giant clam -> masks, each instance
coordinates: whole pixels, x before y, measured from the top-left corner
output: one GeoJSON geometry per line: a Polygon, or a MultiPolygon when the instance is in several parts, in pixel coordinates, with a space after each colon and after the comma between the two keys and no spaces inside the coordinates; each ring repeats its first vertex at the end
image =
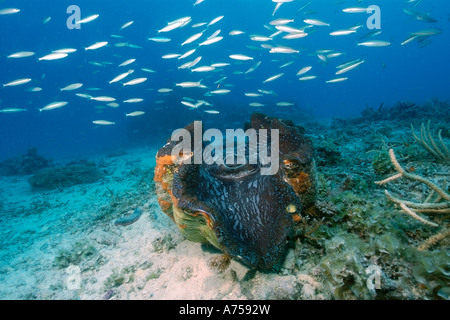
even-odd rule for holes
{"type": "MultiPolygon", "coordinates": [[[[256,164],[245,163],[236,165],[216,164],[188,164],[173,158],[172,151],[178,142],[170,141],[157,152],[154,180],[156,184],[156,191],[161,209],[175,222],[184,236],[191,241],[211,244],[229,256],[241,261],[252,268],[269,269],[282,260],[288,244],[301,217],[301,211],[314,204],[316,194],[315,167],[312,144],[291,121],[281,120],[256,113],[251,116],[251,121],[245,125],[244,129],[279,129],[279,169],[274,175],[261,175],[262,165],[259,160],[256,164]]],[[[194,135],[194,126],[192,122],[185,129],[194,135]]],[[[180,154],[181,157],[193,156],[180,154]]]]}

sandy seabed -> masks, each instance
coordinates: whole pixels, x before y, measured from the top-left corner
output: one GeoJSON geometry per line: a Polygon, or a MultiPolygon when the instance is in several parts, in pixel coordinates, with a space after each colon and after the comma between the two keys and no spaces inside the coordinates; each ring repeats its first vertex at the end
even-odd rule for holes
{"type": "MultiPolygon", "coordinates": [[[[142,185],[142,174],[153,172],[156,150],[138,149],[117,157],[97,159],[107,170],[109,174],[102,181],[92,184],[74,186],[63,190],[45,191],[33,191],[27,181],[28,176],[20,177],[2,177],[1,182],[2,199],[5,209],[1,217],[0,232],[2,236],[0,254],[0,299],[247,299],[239,282],[250,270],[234,260],[228,269],[221,273],[207,266],[209,259],[221,254],[203,249],[201,244],[188,241],[183,238],[171,220],[160,210],[154,193],[148,187],[136,193],[136,184],[142,185]],[[142,209],[142,216],[134,223],[127,226],[118,226],[113,223],[117,218],[131,214],[133,208],[138,206],[142,209]],[[123,198],[116,198],[112,193],[121,194],[123,198]],[[139,166],[138,173],[133,173],[139,166]],[[138,199],[134,205],[133,199],[138,199]]],[[[153,178],[149,173],[148,182],[153,178]]]]}
{"type": "MultiPolygon", "coordinates": [[[[425,251],[416,250],[426,238],[449,227],[445,216],[427,216],[440,227],[425,226],[396,209],[385,197],[385,188],[405,199],[418,201],[430,193],[422,184],[403,179],[381,187],[373,183],[396,173],[390,164],[387,148],[394,148],[403,166],[444,186],[449,170],[448,164],[436,161],[411,138],[410,123],[419,126],[424,117],[396,120],[394,111],[410,110],[403,105],[392,109],[392,120],[373,119],[378,113],[354,120],[340,120],[331,127],[313,124],[309,128],[317,153],[320,212],[325,213],[323,223],[310,240],[304,237],[294,240],[277,271],[255,271],[234,260],[223,270],[211,266],[224,255],[209,246],[185,240],[172,220],[162,212],[157,202],[153,177],[157,149],[139,148],[90,158],[105,175],[98,182],[47,191],[33,190],[27,180],[30,176],[0,177],[0,299],[165,299],[221,300],[230,299],[448,299],[450,292],[448,284],[449,240],[445,240],[425,251]],[[140,219],[126,226],[114,224],[117,219],[132,215],[138,207],[142,212],[140,219]],[[374,290],[373,270],[380,270],[378,280],[382,285],[374,290]]],[[[436,127],[448,128],[448,121],[433,120],[436,127]]],[[[443,140],[448,144],[449,134],[447,129],[443,140]]]]}

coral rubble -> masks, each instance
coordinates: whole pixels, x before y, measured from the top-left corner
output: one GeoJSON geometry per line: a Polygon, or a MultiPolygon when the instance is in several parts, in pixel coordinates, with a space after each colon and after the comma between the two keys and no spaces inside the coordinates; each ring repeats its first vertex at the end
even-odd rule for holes
{"type": "Polygon", "coordinates": [[[85,162],[75,163],[62,166],[47,168],[40,171],[27,180],[34,190],[50,190],[69,187],[80,184],[93,183],[99,180],[103,177],[103,173],[99,171],[95,163],[89,162],[85,162]]]}
{"type": "Polygon", "coordinates": [[[21,155],[11,158],[7,159],[0,163],[0,175],[8,176],[19,175],[28,175],[33,174],[42,169],[51,166],[51,160],[47,159],[37,153],[37,148],[30,148],[25,154],[21,155]]]}

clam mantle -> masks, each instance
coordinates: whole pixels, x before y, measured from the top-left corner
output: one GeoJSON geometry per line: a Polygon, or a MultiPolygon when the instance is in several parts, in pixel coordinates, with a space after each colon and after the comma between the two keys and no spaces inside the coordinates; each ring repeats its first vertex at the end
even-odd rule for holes
{"type": "MultiPolygon", "coordinates": [[[[248,162],[240,165],[212,164],[185,164],[172,158],[172,151],[178,142],[170,141],[157,152],[154,178],[160,208],[176,223],[184,237],[192,241],[211,244],[229,256],[239,260],[253,268],[269,269],[282,259],[288,244],[301,217],[302,210],[314,205],[316,194],[315,164],[313,157],[313,149],[311,141],[301,133],[301,129],[289,121],[269,117],[256,112],[243,129],[279,129],[279,169],[274,175],[261,175],[262,164],[258,161],[255,165],[248,162]]],[[[184,127],[194,136],[194,124],[184,127]]]]}

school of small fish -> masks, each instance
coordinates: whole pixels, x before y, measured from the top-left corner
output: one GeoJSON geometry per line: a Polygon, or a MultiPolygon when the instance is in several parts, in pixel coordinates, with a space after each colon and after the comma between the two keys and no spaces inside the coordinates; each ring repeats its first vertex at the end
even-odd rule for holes
{"type": "MultiPolygon", "coordinates": [[[[389,38],[383,38],[382,30],[368,30],[365,25],[369,6],[348,6],[345,1],[334,1],[329,4],[338,7],[336,14],[345,17],[361,15],[361,23],[354,25],[342,25],[326,19],[321,19],[318,10],[308,10],[314,7],[316,1],[272,0],[259,0],[273,3],[273,11],[267,13],[268,21],[261,21],[260,28],[251,31],[234,25],[229,30],[223,21],[236,21],[233,17],[214,12],[197,21],[195,9],[213,0],[193,0],[192,12],[188,12],[182,17],[168,17],[167,25],[153,25],[147,30],[155,30],[146,36],[142,43],[129,43],[123,33],[133,29],[136,25],[134,20],[118,21],[116,29],[109,39],[99,39],[95,42],[87,41],[83,47],[41,50],[23,47],[23,51],[5,53],[6,61],[0,61],[2,65],[12,60],[33,59],[44,68],[55,61],[66,59],[72,55],[82,54],[90,65],[106,68],[111,74],[110,81],[88,88],[76,78],[59,86],[60,95],[55,100],[37,108],[39,112],[71,107],[67,97],[72,94],[89,101],[100,102],[111,108],[118,108],[123,104],[127,105],[124,118],[146,115],[144,104],[150,107],[147,97],[130,97],[126,99],[118,99],[107,94],[120,83],[123,90],[131,86],[139,86],[146,91],[154,91],[157,99],[154,104],[163,104],[168,95],[184,96],[179,102],[190,110],[201,110],[210,115],[220,114],[220,97],[230,94],[235,86],[234,78],[252,81],[244,94],[248,106],[256,108],[264,107],[264,96],[278,97],[271,88],[272,84],[295,80],[300,88],[307,82],[322,79],[324,86],[351,80],[352,71],[370,62],[363,50],[378,50],[395,44],[403,46],[416,42],[420,48],[430,44],[433,38],[443,33],[438,27],[412,31],[402,42],[398,43],[389,38]],[[173,72],[171,84],[165,83],[139,57],[123,56],[120,48],[142,49],[149,44],[154,52],[161,52],[160,61],[153,61],[154,65],[164,62],[174,64],[167,72],[173,72]],[[327,48],[312,48],[305,45],[302,39],[313,37],[316,33],[339,39],[351,39],[348,53],[327,48]],[[120,61],[92,61],[89,57],[91,51],[112,52],[114,57],[120,57],[120,61]],[[335,76],[331,78],[323,78],[323,68],[331,69],[335,76]],[[305,62],[304,57],[317,57],[316,64],[311,65],[311,60],[305,62]],[[215,52],[219,48],[225,55],[218,57],[208,51],[215,52]],[[141,106],[139,110],[129,110],[135,104],[141,106]],[[279,10],[290,6],[290,11],[279,10]],[[281,11],[287,16],[279,17],[281,11]],[[359,57],[350,56],[355,54],[364,55],[359,57]],[[344,61],[340,60],[344,56],[349,56],[344,61]],[[331,67],[337,61],[335,69],[331,67]],[[87,92],[80,92],[83,87],[87,92]]],[[[403,14],[414,20],[434,25],[438,20],[417,8],[425,0],[404,0],[403,14]]],[[[3,81],[3,92],[10,87],[29,85],[24,91],[37,92],[44,90],[36,79],[21,76],[3,81]]],[[[102,15],[95,13],[76,22],[81,25],[94,24],[101,29],[102,15]]],[[[20,106],[4,106],[0,105],[0,114],[22,113],[30,110],[20,106]]],[[[0,8],[0,16],[20,17],[24,10],[16,8],[0,8]]],[[[115,126],[116,121],[101,119],[90,122],[98,126],[115,126]]],[[[294,107],[295,103],[288,101],[276,101],[275,106],[282,108],[294,107]]],[[[42,17],[42,24],[52,24],[52,17],[42,17]]]]}

